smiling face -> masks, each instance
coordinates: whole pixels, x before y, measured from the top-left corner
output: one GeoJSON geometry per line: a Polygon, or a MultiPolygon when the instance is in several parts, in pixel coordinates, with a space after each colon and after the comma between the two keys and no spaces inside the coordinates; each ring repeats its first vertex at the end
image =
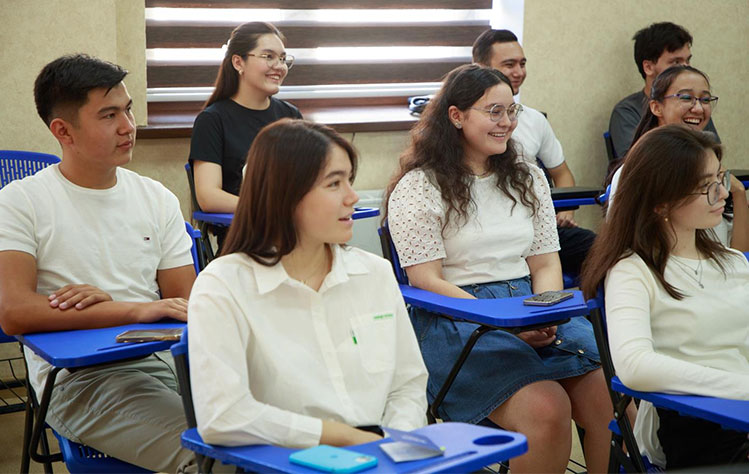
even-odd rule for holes
{"type": "Polygon", "coordinates": [[[692,196],[688,197],[685,202],[679,205],[670,212],[670,219],[676,231],[687,232],[699,229],[706,229],[714,227],[722,221],[722,214],[725,207],[725,200],[728,196],[728,192],[725,187],[719,185],[719,200],[710,206],[706,195],[697,193],[705,193],[711,184],[722,179],[720,163],[713,150],[706,150],[705,163],[700,181],[692,196]]]}
{"type": "MultiPolygon", "coordinates": [[[[652,113],[658,118],[659,126],[670,124],[683,124],[697,130],[703,130],[711,117],[712,105],[703,105],[698,101],[691,107],[686,106],[676,97],[670,97],[657,101],[651,101],[650,105],[652,113]]],[[[700,74],[690,71],[685,71],[675,78],[664,96],[670,96],[674,94],[688,94],[698,98],[711,96],[708,81],[700,74]]]]}
{"type": "Polygon", "coordinates": [[[284,44],[276,34],[266,34],[259,37],[255,48],[247,52],[255,56],[246,55],[242,57],[235,55],[233,61],[234,67],[240,74],[240,89],[246,89],[262,93],[265,96],[270,96],[279,92],[281,84],[288,73],[288,67],[281,61],[277,61],[270,67],[266,59],[256,56],[268,54],[278,58],[286,55],[284,44]]]}
{"type": "Polygon", "coordinates": [[[484,163],[489,156],[505,153],[512,132],[517,125],[517,121],[510,121],[506,113],[503,113],[501,118],[497,123],[491,120],[488,112],[492,106],[497,105],[503,106],[505,110],[514,103],[512,89],[505,83],[500,83],[487,89],[483,96],[468,109],[460,112],[454,105],[449,108],[448,113],[453,124],[460,123],[461,137],[464,149],[464,158],[467,162],[477,164],[484,163]]]}
{"type": "Polygon", "coordinates": [[[518,93],[519,89],[527,75],[526,70],[526,59],[522,48],[518,42],[505,42],[503,43],[493,43],[492,48],[490,66],[495,69],[501,72],[510,79],[514,92],[518,93]]]}
{"type": "Polygon", "coordinates": [[[299,244],[311,247],[322,244],[343,244],[352,238],[353,221],[352,217],[355,203],[359,200],[357,193],[353,190],[351,181],[352,171],[351,159],[344,149],[336,145],[331,144],[327,157],[326,165],[310,191],[300,201],[294,213],[296,227],[299,239],[299,244]]]}

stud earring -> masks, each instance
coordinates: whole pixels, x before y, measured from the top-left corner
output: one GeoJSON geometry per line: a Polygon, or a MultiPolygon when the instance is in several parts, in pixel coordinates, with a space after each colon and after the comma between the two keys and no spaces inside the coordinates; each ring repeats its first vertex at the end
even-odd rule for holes
{"type": "Polygon", "coordinates": [[[664,217],[664,221],[667,222],[669,221],[668,217],[664,217]]]}
{"type": "Polygon", "coordinates": [[[461,129],[462,127],[461,123],[459,122],[455,122],[455,126],[456,128],[461,129]]]}

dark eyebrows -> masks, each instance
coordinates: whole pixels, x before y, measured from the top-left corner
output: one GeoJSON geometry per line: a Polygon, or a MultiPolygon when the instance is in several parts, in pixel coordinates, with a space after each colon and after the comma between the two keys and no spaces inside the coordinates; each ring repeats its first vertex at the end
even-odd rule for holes
{"type": "MultiPolygon", "coordinates": [[[[102,115],[106,114],[110,112],[116,112],[120,110],[123,110],[118,106],[110,106],[102,108],[98,111],[98,115],[102,115]]],[[[132,99],[130,99],[124,109],[127,109],[131,107],[133,103],[132,99]]]]}
{"type": "Polygon", "coordinates": [[[323,179],[323,180],[327,180],[336,177],[344,178],[347,177],[347,173],[345,171],[341,170],[334,170],[326,175],[323,179]]]}

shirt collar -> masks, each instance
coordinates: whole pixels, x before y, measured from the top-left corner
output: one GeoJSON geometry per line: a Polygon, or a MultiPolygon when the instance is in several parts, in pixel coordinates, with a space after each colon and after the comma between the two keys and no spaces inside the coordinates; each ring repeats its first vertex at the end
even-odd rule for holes
{"type": "MultiPolygon", "coordinates": [[[[320,289],[321,292],[345,282],[349,280],[349,276],[366,274],[370,272],[369,268],[362,262],[357,253],[343,248],[339,245],[332,245],[333,261],[331,270],[326,277],[320,289]]],[[[292,282],[293,279],[288,275],[284,267],[280,262],[274,266],[270,267],[254,262],[256,279],[258,292],[261,295],[272,291],[284,283],[293,284],[301,284],[298,282],[292,282]]]]}

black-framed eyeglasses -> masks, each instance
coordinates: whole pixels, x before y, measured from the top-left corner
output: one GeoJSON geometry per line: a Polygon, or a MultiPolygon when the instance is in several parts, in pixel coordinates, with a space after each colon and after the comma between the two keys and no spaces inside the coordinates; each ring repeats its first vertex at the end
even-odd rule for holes
{"type": "Polygon", "coordinates": [[[295,59],[293,55],[282,55],[280,56],[274,53],[262,53],[260,54],[246,53],[245,56],[250,56],[259,58],[263,59],[267,62],[268,66],[272,68],[277,64],[285,65],[288,69],[292,68],[295,59]]]}
{"type": "Polygon", "coordinates": [[[706,191],[690,193],[692,195],[706,195],[707,197],[708,205],[713,205],[719,201],[720,197],[720,185],[727,191],[730,191],[731,179],[730,171],[726,170],[719,175],[719,180],[706,185],[706,191]]]}
{"type": "Polygon", "coordinates": [[[506,108],[502,105],[496,104],[489,109],[485,109],[473,107],[470,109],[481,111],[487,113],[491,121],[495,122],[499,122],[504,114],[506,113],[508,118],[511,122],[515,122],[523,109],[522,105],[518,103],[514,103],[506,108]]]}
{"type": "Polygon", "coordinates": [[[711,96],[697,97],[691,94],[683,93],[678,93],[665,96],[664,95],[664,99],[672,98],[676,98],[681,106],[691,109],[698,100],[703,108],[710,106],[713,110],[716,106],[719,98],[716,96],[711,96]]]}

